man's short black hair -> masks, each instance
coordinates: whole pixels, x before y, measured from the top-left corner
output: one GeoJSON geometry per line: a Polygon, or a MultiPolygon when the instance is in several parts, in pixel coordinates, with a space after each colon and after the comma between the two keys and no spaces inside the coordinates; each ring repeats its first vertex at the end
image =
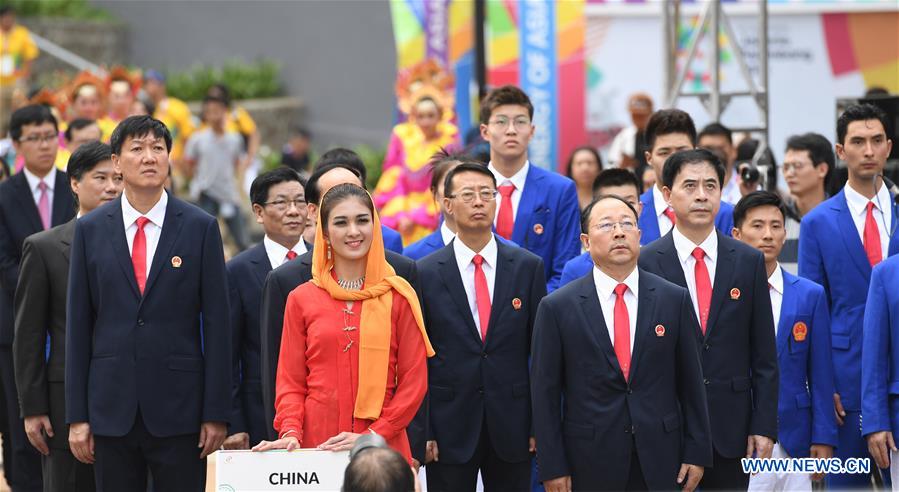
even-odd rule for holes
{"type": "Polygon", "coordinates": [[[172,136],[165,124],[149,115],[140,115],[138,116],[130,116],[118,124],[111,135],[110,142],[110,146],[113,154],[119,155],[125,141],[129,138],[136,138],[151,135],[156,138],[162,138],[165,142],[167,151],[171,153],[172,143],[172,136]]]}
{"type": "Polygon", "coordinates": [[[23,107],[13,112],[10,121],[10,127],[9,131],[10,137],[13,141],[19,141],[22,136],[22,130],[25,125],[40,125],[48,122],[53,124],[54,129],[58,130],[58,124],[49,107],[42,104],[31,104],[23,107]]]}
{"type": "Polygon", "coordinates": [[[699,133],[698,138],[700,140],[705,136],[721,136],[726,138],[728,142],[732,145],[733,141],[732,131],[727,127],[722,124],[717,122],[713,122],[706,125],[699,133]]]}
{"type": "Polygon", "coordinates": [[[211,95],[208,94],[204,97],[202,102],[203,106],[210,103],[217,103],[222,105],[227,108],[228,106],[227,100],[223,96],[211,95]]]}
{"type": "Polygon", "coordinates": [[[734,227],[740,229],[750,210],[762,206],[774,206],[780,211],[784,222],[787,216],[785,204],[779,195],[770,191],[754,191],[742,197],[734,207],[733,213],[734,227]]]}
{"type": "Polygon", "coordinates": [[[638,197],[641,189],[640,183],[636,175],[628,169],[618,168],[610,168],[602,171],[594,180],[592,188],[594,195],[597,195],[602,188],[611,187],[631,185],[635,187],[638,197]]]}
{"type": "Polygon", "coordinates": [[[364,163],[356,152],[346,148],[338,147],[327,151],[318,160],[314,167],[315,170],[327,166],[335,164],[343,164],[355,172],[353,173],[359,175],[365,185],[367,178],[367,170],[364,163]]]}
{"type": "Polygon", "coordinates": [[[312,135],[309,129],[305,127],[295,124],[290,124],[288,127],[288,131],[290,136],[301,136],[307,140],[311,139],[312,135]]]}
{"type": "Polygon", "coordinates": [[[697,136],[695,125],[689,114],[684,111],[677,109],[664,109],[654,113],[650,118],[645,131],[644,138],[650,153],[658,136],[679,133],[684,134],[688,136],[693,146],[696,146],[697,136]]]}
{"type": "Polygon", "coordinates": [[[635,207],[624,199],[625,198],[612,194],[601,194],[594,199],[591,203],[586,206],[581,215],[581,229],[584,234],[588,234],[589,228],[589,220],[593,210],[598,203],[607,199],[614,199],[624,203],[633,214],[636,222],[639,220],[639,215],[635,207]]]}
{"type": "Polygon", "coordinates": [[[356,168],[342,162],[340,163],[333,163],[322,166],[317,166],[309,178],[304,188],[307,203],[318,205],[321,199],[321,191],[318,184],[321,177],[328,172],[335,169],[345,169],[360,179],[364,186],[364,179],[359,174],[356,168]]]}
{"type": "Polygon", "coordinates": [[[11,5],[6,4],[4,5],[0,5],[0,17],[2,17],[11,14],[15,14],[15,10],[13,6],[11,5]]]}
{"type": "Polygon", "coordinates": [[[269,199],[269,192],[272,187],[278,184],[286,182],[295,181],[301,184],[305,190],[306,181],[294,170],[286,166],[282,166],[272,170],[261,174],[256,177],[251,184],[250,193],[251,203],[263,206],[269,199]]]}
{"type": "Polygon", "coordinates": [[[854,121],[879,120],[881,123],[888,139],[892,138],[892,131],[887,114],[881,109],[874,105],[865,103],[863,104],[857,104],[849,106],[837,119],[837,143],[844,144],[849,124],[854,121]]]}
{"type": "Polygon", "coordinates": [[[111,147],[108,145],[99,141],[93,141],[81,145],[70,157],[67,164],[66,172],[69,178],[81,181],[86,173],[90,172],[98,163],[111,159],[111,147]]]}
{"type": "Polygon", "coordinates": [[[84,118],[77,118],[69,123],[64,133],[65,139],[68,143],[72,141],[72,132],[81,130],[89,126],[97,124],[95,120],[84,118]]]}
{"type": "Polygon", "coordinates": [[[370,448],[363,451],[353,458],[345,470],[342,492],[413,492],[415,488],[415,478],[411,468],[402,455],[392,449],[386,448],[370,448]]]}
{"type": "Polygon", "coordinates": [[[668,157],[664,164],[662,175],[662,184],[672,190],[674,181],[685,165],[699,163],[706,163],[715,169],[720,188],[724,180],[725,170],[723,164],[716,154],[706,149],[695,149],[676,152],[668,157]]]}
{"type": "Polygon", "coordinates": [[[490,177],[495,189],[497,184],[495,175],[484,165],[480,163],[472,161],[466,161],[468,162],[463,162],[448,171],[444,179],[444,197],[451,197],[453,189],[453,178],[458,174],[466,172],[472,172],[484,175],[490,177]]]}
{"type": "Polygon", "coordinates": [[[828,164],[828,170],[825,176],[824,185],[826,189],[835,168],[836,163],[835,159],[834,148],[827,138],[820,134],[811,132],[800,135],[794,135],[789,138],[786,145],[786,150],[801,151],[807,151],[813,166],[817,167],[822,163],[828,164]]]}

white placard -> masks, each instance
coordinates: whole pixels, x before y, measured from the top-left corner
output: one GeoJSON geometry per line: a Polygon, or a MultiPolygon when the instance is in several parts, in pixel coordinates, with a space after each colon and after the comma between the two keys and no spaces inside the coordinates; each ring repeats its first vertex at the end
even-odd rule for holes
{"type": "Polygon", "coordinates": [[[216,492],[228,492],[296,491],[339,491],[342,484],[345,469],[349,462],[349,451],[335,452],[312,449],[302,449],[289,452],[278,450],[263,452],[241,451],[216,451],[216,492]]]}

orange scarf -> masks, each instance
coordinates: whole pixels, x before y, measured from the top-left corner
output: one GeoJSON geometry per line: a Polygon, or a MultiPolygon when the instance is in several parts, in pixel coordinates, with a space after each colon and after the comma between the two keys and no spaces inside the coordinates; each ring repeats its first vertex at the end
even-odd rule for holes
{"type": "Polygon", "coordinates": [[[362,301],[358,371],[359,380],[353,416],[359,419],[375,420],[380,416],[387,386],[391,332],[393,295],[395,291],[404,297],[409,303],[425,344],[427,356],[432,358],[435,354],[424,327],[420,304],[416,292],[406,280],[396,274],[394,269],[386,260],[379,216],[375,211],[373,215],[373,231],[366,269],[364,289],[357,291],[344,290],[332,277],[333,259],[328,259],[322,226],[323,221],[320,214],[317,222],[312,267],[313,283],[328,292],[332,298],[347,301],[362,301]]]}

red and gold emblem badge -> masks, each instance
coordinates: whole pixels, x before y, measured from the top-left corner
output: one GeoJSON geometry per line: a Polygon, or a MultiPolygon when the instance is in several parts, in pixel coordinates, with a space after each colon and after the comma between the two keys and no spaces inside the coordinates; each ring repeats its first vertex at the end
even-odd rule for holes
{"type": "Polygon", "coordinates": [[[739,299],[741,295],[741,291],[737,288],[732,288],[730,291],[730,296],[732,300],[739,300],[739,299]]]}
{"type": "Polygon", "coordinates": [[[807,326],[804,322],[800,321],[794,324],[792,331],[793,337],[796,342],[802,342],[806,339],[808,332],[807,326]]]}

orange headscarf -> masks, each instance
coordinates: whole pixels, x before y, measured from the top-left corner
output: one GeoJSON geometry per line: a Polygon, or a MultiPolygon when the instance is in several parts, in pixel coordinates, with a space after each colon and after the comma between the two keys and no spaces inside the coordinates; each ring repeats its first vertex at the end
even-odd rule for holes
{"type": "Polygon", "coordinates": [[[416,292],[406,280],[396,274],[394,269],[386,260],[380,222],[377,212],[373,212],[372,240],[366,268],[364,289],[356,291],[345,290],[332,278],[333,260],[327,258],[323,229],[323,220],[319,212],[313,251],[312,272],[314,284],[326,290],[332,298],[348,301],[362,301],[359,356],[359,380],[353,417],[360,419],[375,420],[380,416],[387,386],[391,332],[391,316],[394,290],[408,301],[423,338],[428,358],[435,355],[425,329],[420,305],[416,292]]]}

